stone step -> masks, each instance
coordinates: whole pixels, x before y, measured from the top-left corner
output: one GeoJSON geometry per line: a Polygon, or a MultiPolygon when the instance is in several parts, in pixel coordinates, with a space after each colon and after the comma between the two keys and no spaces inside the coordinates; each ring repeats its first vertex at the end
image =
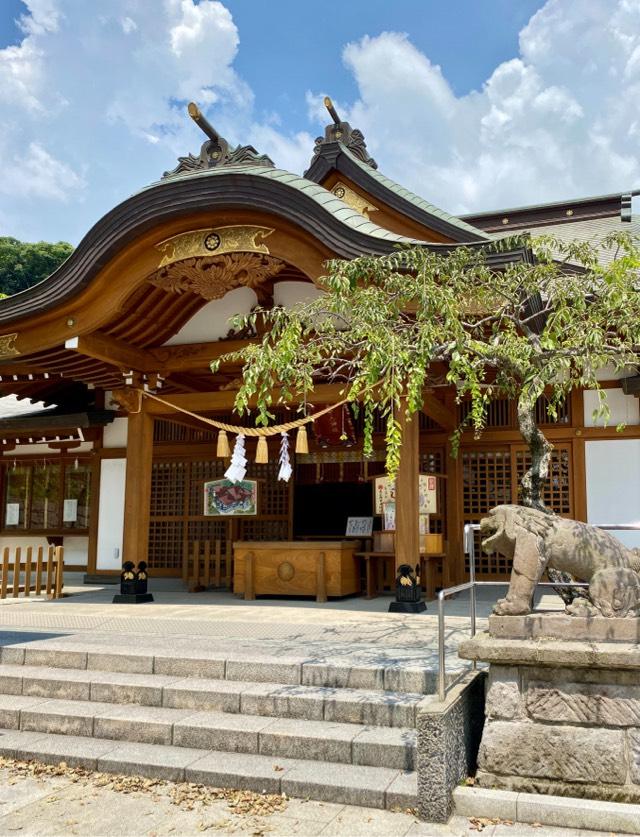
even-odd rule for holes
{"type": "Polygon", "coordinates": [[[273,656],[262,654],[251,656],[234,656],[222,653],[207,653],[185,649],[178,651],[149,651],[114,650],[112,646],[100,646],[89,642],[77,643],[38,640],[1,647],[0,652],[0,664],[43,666],[51,668],[76,669],[214,679],[326,687],[392,691],[419,694],[433,694],[436,690],[436,672],[432,664],[397,660],[383,663],[345,662],[340,659],[327,659],[273,656]]]}
{"type": "Polygon", "coordinates": [[[435,697],[401,692],[299,685],[283,685],[276,682],[260,682],[220,679],[194,678],[156,674],[141,674],[85,669],[60,668],[40,666],[5,664],[0,667],[0,694],[68,700],[164,707],[197,711],[210,711],[306,720],[391,727],[415,728],[416,712],[421,701],[433,701],[435,697]]]}
{"type": "Polygon", "coordinates": [[[176,781],[186,781],[218,787],[238,788],[337,803],[389,809],[402,808],[415,808],[417,803],[417,782],[415,772],[404,772],[390,768],[343,764],[320,765],[317,761],[228,752],[145,743],[126,743],[86,737],[0,729],[0,755],[21,760],[35,760],[53,764],[64,762],[70,766],[80,766],[88,769],[176,781]]]}
{"type": "Polygon", "coordinates": [[[307,760],[374,766],[382,765],[399,770],[415,769],[416,729],[367,726],[352,724],[247,715],[78,700],[49,699],[24,695],[0,695],[0,727],[6,729],[169,745],[191,748],[295,758],[302,753],[307,760]]]}

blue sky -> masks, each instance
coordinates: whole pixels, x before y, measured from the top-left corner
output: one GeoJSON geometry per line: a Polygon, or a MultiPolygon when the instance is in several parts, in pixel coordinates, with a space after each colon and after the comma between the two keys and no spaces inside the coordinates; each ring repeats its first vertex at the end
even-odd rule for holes
{"type": "Polygon", "coordinates": [[[6,173],[0,185],[0,232],[28,239],[66,239],[76,243],[102,213],[173,166],[176,155],[197,151],[202,138],[184,114],[185,101],[197,99],[213,123],[233,142],[252,143],[286,169],[302,172],[325,120],[320,101],[328,92],[351,123],[362,129],[382,171],[437,204],[457,213],[640,187],[640,0],[404,0],[326,0],[321,4],[296,0],[106,0],[1,0],[0,17],[0,156],[6,173]]]}

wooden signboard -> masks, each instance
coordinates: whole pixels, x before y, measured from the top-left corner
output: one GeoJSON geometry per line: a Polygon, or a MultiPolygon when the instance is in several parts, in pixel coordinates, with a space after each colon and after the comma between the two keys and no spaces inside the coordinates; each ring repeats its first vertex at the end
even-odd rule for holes
{"type": "MultiPolygon", "coordinates": [[[[437,485],[435,476],[421,474],[419,477],[419,514],[437,514],[437,493],[436,489],[437,485]]],[[[379,476],[374,479],[375,515],[383,515],[385,504],[395,502],[395,481],[391,481],[388,476],[379,476]]]]}

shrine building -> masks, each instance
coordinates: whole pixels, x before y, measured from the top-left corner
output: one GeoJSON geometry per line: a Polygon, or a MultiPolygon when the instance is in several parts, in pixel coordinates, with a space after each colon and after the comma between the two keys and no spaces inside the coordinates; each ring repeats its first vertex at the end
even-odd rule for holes
{"type": "MultiPolygon", "coordinates": [[[[220,486],[229,460],[216,457],[217,431],[197,420],[200,415],[239,426],[243,421],[231,412],[242,368],[226,363],[213,375],[210,362],[261,337],[252,331],[234,331],[230,319],[260,304],[289,306],[322,293],[317,284],[328,259],[390,253],[401,242],[431,248],[477,245],[509,232],[529,230],[589,240],[617,229],[640,232],[640,223],[631,214],[630,193],[455,217],[385,177],[369,154],[362,133],[341,120],[328,102],[332,120],[318,141],[304,176],[283,171],[249,145],[232,148],[191,105],[190,114],[207,135],[199,155],[180,158],[177,168],[112,209],[89,231],[68,260],[42,283],[0,302],[0,393],[45,404],[0,418],[0,546],[63,544],[66,568],[84,571],[88,579],[118,575],[124,560],[147,560],[151,576],[181,576],[187,555],[205,549],[221,557],[221,582],[231,583],[233,557],[248,543],[303,550],[344,543],[348,518],[374,518],[374,530],[392,529],[373,495],[384,474],[384,432],[380,420],[373,459],[362,458],[362,419],[345,406],[313,423],[307,453],[291,453],[292,479],[279,481],[276,445],[267,462],[255,463],[255,439],[246,437],[247,477],[258,489],[242,513],[206,507],[207,486],[220,486]]],[[[395,554],[395,561],[423,551],[435,587],[466,581],[468,568],[462,545],[463,523],[476,522],[494,505],[517,501],[519,479],[528,467],[526,447],[517,430],[514,404],[505,399],[492,402],[487,428],[478,441],[465,431],[457,458],[451,457],[450,435],[465,415],[466,403],[456,404],[454,390],[442,387],[425,392],[423,409],[407,438],[397,490],[410,498],[398,512],[394,536],[367,549],[395,554]],[[423,517],[419,543],[405,539],[401,515],[423,517]],[[419,508],[418,475],[429,478],[428,509],[419,508]]],[[[619,378],[602,369],[612,413],[609,427],[594,424],[595,392],[574,392],[552,422],[541,399],[537,417],[554,447],[545,501],[558,514],[592,522],[634,522],[640,519],[640,377],[619,378]]],[[[502,556],[477,557],[478,579],[507,579],[510,568],[502,556]]],[[[341,385],[319,383],[313,395],[314,410],[339,402],[341,385]]],[[[489,256],[495,269],[528,255],[518,250],[489,256]]],[[[396,565],[375,568],[377,588],[388,586],[396,565]]],[[[361,590],[364,566],[354,563],[356,575],[341,592],[361,590]]],[[[278,592],[287,594],[290,572],[280,568],[278,592]]],[[[296,416],[295,408],[277,410],[278,423],[296,416]]],[[[227,491],[220,502],[237,502],[227,491]]]]}

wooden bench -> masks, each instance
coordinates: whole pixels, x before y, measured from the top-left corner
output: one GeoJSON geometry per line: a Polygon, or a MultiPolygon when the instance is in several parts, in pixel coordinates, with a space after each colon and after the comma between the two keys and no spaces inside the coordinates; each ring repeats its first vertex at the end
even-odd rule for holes
{"type": "Polygon", "coordinates": [[[182,581],[188,585],[189,592],[200,592],[210,587],[218,588],[223,587],[230,589],[232,576],[232,557],[229,543],[226,552],[222,553],[222,541],[218,539],[214,541],[194,541],[183,557],[182,572],[182,581]]]}
{"type": "Polygon", "coordinates": [[[16,599],[21,592],[27,598],[33,591],[37,597],[44,591],[49,599],[62,599],[64,582],[64,551],[62,546],[35,547],[29,546],[24,549],[24,559],[22,547],[14,547],[12,554],[12,547],[3,547],[0,581],[0,599],[5,599],[9,595],[16,599]]]}

